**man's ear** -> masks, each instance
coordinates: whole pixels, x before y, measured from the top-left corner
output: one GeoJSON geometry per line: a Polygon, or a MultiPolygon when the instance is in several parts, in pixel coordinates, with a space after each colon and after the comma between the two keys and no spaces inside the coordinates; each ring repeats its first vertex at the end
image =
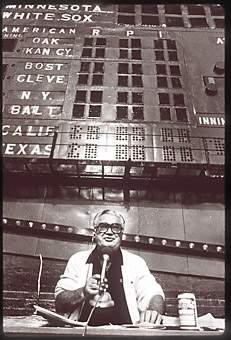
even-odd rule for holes
{"type": "Polygon", "coordinates": [[[91,242],[93,243],[95,239],[95,231],[92,237],[91,242]]]}

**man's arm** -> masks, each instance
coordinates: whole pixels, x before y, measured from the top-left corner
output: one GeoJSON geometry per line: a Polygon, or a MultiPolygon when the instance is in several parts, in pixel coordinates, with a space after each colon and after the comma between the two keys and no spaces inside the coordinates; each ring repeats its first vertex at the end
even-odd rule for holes
{"type": "Polygon", "coordinates": [[[160,315],[164,314],[165,310],[165,302],[162,296],[160,295],[155,295],[155,297],[154,295],[150,301],[149,305],[148,310],[152,310],[157,311],[160,315]]]}
{"type": "Polygon", "coordinates": [[[85,300],[89,300],[91,298],[95,295],[99,293],[99,284],[100,276],[99,274],[95,274],[87,280],[86,285],[86,286],[73,291],[71,290],[64,290],[57,295],[56,298],[55,305],[57,313],[69,313],[73,311],[80,304],[85,300]]]}
{"type": "Polygon", "coordinates": [[[141,312],[140,315],[140,322],[143,322],[159,324],[162,318],[161,316],[165,311],[165,305],[164,298],[165,296],[162,288],[155,278],[151,273],[142,257],[139,261],[139,268],[137,264],[139,278],[137,284],[138,306],[141,312]]]}
{"type": "Polygon", "coordinates": [[[82,303],[85,298],[84,289],[84,287],[76,290],[72,291],[67,290],[63,291],[57,295],[55,302],[55,306],[57,314],[58,313],[68,313],[73,311],[78,305],[82,303]]]}
{"type": "Polygon", "coordinates": [[[163,315],[165,311],[165,302],[162,296],[160,295],[156,295],[152,297],[149,304],[148,309],[141,313],[140,318],[140,323],[149,323],[160,324],[162,320],[162,316],[160,315],[163,315]]]}

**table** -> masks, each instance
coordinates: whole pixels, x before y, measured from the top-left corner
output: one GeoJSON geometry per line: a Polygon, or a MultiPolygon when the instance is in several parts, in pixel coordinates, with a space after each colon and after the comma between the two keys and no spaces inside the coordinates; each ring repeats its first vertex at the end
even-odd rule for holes
{"type": "MultiPolygon", "coordinates": [[[[9,316],[3,318],[3,332],[7,335],[15,336],[30,335],[44,336],[65,335],[73,335],[82,336],[84,331],[84,327],[69,327],[71,326],[59,327],[49,326],[47,320],[40,316],[36,315],[29,316],[9,316]]],[[[220,331],[199,331],[162,328],[162,329],[131,328],[125,328],[121,326],[112,325],[108,326],[101,326],[95,327],[89,326],[85,334],[85,337],[99,336],[104,337],[121,336],[132,337],[137,336],[142,337],[165,336],[165,337],[182,335],[184,336],[213,335],[217,336],[223,333],[220,331]]]]}

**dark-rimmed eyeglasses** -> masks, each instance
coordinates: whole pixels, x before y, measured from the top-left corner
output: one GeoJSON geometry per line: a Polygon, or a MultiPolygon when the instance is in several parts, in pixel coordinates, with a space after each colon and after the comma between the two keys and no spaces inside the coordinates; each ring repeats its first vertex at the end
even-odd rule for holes
{"type": "Polygon", "coordinates": [[[118,234],[122,233],[123,229],[121,224],[115,223],[110,224],[106,223],[101,223],[96,227],[96,231],[99,233],[106,233],[109,229],[110,228],[113,234],[118,234]]]}

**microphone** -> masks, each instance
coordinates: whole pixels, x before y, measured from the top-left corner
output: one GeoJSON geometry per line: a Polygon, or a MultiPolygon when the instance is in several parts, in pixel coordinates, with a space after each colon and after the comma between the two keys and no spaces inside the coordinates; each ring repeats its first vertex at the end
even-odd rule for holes
{"type": "Polygon", "coordinates": [[[108,262],[110,259],[109,255],[107,254],[103,254],[103,262],[101,271],[100,280],[100,285],[104,283],[105,275],[106,271],[106,267],[108,262]]]}
{"type": "Polygon", "coordinates": [[[110,256],[107,254],[103,254],[102,256],[103,258],[103,262],[100,277],[99,289],[99,293],[94,296],[90,301],[89,299],[89,304],[93,306],[93,310],[96,306],[102,308],[110,307],[114,306],[114,302],[112,299],[111,295],[104,287],[104,282],[106,270],[107,265],[109,260],[110,260],[110,256]]]}
{"type": "Polygon", "coordinates": [[[104,282],[107,264],[110,259],[110,257],[107,253],[102,255],[103,259],[103,262],[100,276],[99,293],[92,298],[94,299],[89,300],[89,304],[93,307],[89,315],[84,328],[83,336],[86,334],[87,328],[91,318],[94,312],[96,307],[105,308],[114,306],[114,302],[111,297],[110,293],[106,292],[106,290],[102,289],[102,285],[104,282]]]}

